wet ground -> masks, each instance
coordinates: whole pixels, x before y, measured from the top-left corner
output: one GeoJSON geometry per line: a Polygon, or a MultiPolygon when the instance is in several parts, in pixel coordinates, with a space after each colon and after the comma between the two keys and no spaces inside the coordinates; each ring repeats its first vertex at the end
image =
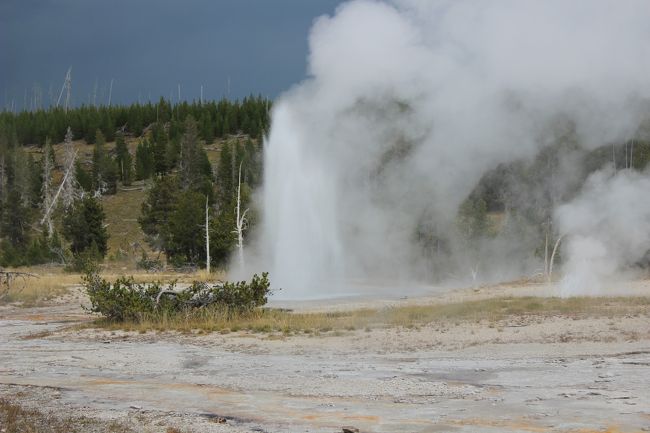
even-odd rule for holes
{"type": "Polygon", "coordinates": [[[335,432],[350,424],[365,432],[629,432],[650,431],[650,316],[642,315],[608,318],[583,318],[553,317],[542,320],[517,320],[492,326],[480,323],[439,324],[411,330],[393,329],[358,330],[330,336],[296,336],[278,340],[262,334],[194,335],[112,332],[88,329],[70,330],[70,324],[89,319],[74,303],[40,308],[3,308],[0,312],[0,395],[29,406],[58,413],[73,413],[99,419],[127,420],[140,431],[163,432],[170,426],[197,432],[335,432]]]}

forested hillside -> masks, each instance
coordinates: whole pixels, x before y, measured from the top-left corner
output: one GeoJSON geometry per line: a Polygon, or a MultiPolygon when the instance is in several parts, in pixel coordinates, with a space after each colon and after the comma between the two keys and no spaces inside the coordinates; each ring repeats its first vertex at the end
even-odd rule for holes
{"type": "MultiPolygon", "coordinates": [[[[55,263],[77,270],[89,261],[105,261],[152,269],[206,266],[206,207],[210,240],[210,262],[215,267],[224,267],[241,238],[244,243],[260,216],[251,199],[253,190],[261,185],[263,168],[262,139],[268,129],[270,101],[252,96],[243,100],[173,105],[162,99],[156,104],[109,107],[80,107],[66,112],[59,108],[32,112],[0,113],[0,266],[17,266],[55,263]]],[[[644,170],[650,160],[650,143],[641,137],[587,151],[571,122],[558,122],[549,135],[555,137],[533,158],[500,164],[485,174],[457,211],[454,234],[440,230],[429,215],[420,215],[421,221],[413,237],[428,259],[433,274],[444,275],[445,271],[458,265],[449,262],[455,248],[476,252],[478,263],[482,239],[516,237],[539,257],[547,258],[558,233],[552,222],[553,209],[575,196],[590,173],[610,165],[614,170],[644,170]]],[[[408,155],[404,143],[396,143],[380,163],[380,168],[408,155]]]]}
{"type": "MultiPolygon", "coordinates": [[[[14,114],[9,112],[0,113],[0,267],[58,263],[75,270],[90,260],[137,261],[139,266],[158,268],[166,261],[176,266],[204,266],[206,257],[205,244],[206,204],[211,242],[211,260],[215,266],[223,265],[237,241],[235,218],[238,193],[242,212],[251,207],[251,190],[261,183],[262,158],[261,139],[268,126],[271,101],[258,97],[250,97],[240,101],[222,101],[173,105],[162,99],[156,104],[107,107],[80,107],[67,112],[59,108],[14,114]],[[241,187],[237,189],[241,169],[241,187]]],[[[245,223],[254,223],[256,213],[250,208],[245,223]]]]}

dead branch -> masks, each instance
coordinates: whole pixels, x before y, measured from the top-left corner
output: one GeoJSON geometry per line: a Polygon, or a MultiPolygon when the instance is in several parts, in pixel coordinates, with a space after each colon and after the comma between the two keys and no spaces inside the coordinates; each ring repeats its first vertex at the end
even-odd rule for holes
{"type": "Polygon", "coordinates": [[[11,289],[11,286],[14,281],[19,278],[25,280],[28,278],[38,278],[40,277],[36,274],[25,272],[10,271],[6,271],[0,268],[0,300],[6,297],[11,289]]]}

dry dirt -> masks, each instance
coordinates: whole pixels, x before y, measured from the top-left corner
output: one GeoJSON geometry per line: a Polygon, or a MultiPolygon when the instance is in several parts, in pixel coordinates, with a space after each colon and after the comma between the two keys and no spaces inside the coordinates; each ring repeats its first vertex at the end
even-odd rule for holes
{"type": "MultiPolygon", "coordinates": [[[[516,317],[497,323],[463,321],[425,326],[418,329],[380,329],[347,331],[342,335],[281,337],[246,333],[191,335],[172,333],[133,333],[70,328],[72,324],[91,319],[79,306],[83,297],[73,297],[42,308],[0,307],[0,398],[56,416],[82,416],[108,423],[114,419],[138,431],[163,433],[174,427],[183,432],[340,432],[342,426],[352,425],[364,432],[631,432],[650,431],[650,317],[646,314],[612,318],[516,317]]],[[[359,306],[455,301],[517,294],[530,295],[552,292],[543,286],[504,285],[477,289],[453,291],[427,298],[364,301],[292,303],[294,308],[318,310],[359,306]]],[[[650,295],[647,282],[628,287],[633,294],[650,295]]]]}

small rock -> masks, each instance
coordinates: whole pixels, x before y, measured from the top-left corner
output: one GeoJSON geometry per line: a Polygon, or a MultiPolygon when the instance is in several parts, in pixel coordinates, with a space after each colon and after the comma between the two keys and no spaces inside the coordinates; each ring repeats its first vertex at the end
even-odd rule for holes
{"type": "Polygon", "coordinates": [[[139,410],[143,408],[140,406],[135,405],[131,405],[130,408],[132,409],[139,410]]]}
{"type": "Polygon", "coordinates": [[[342,429],[342,433],[359,433],[359,429],[355,427],[351,426],[343,426],[342,429]]]}
{"type": "Polygon", "coordinates": [[[220,417],[215,417],[211,420],[215,423],[222,424],[226,424],[227,422],[226,418],[220,417]]]}

